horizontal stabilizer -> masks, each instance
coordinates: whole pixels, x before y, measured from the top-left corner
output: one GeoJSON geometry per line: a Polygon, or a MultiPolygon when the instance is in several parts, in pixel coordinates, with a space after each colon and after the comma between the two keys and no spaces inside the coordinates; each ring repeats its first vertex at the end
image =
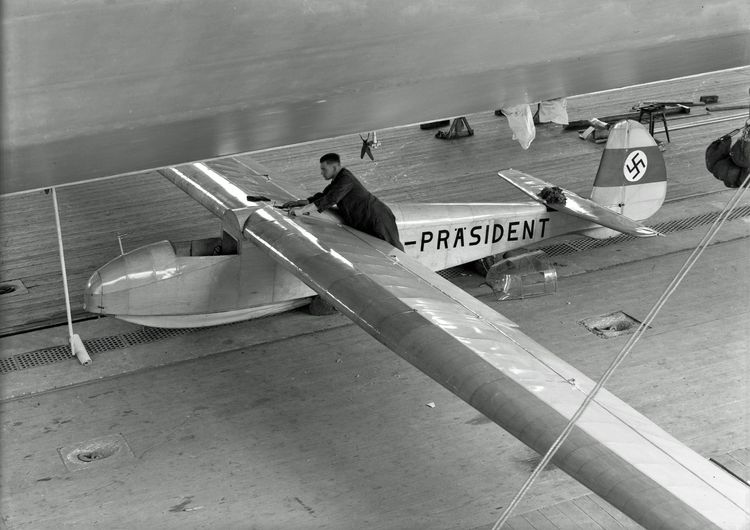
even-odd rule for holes
{"type": "Polygon", "coordinates": [[[627,217],[600,205],[593,201],[582,197],[568,190],[562,190],[565,200],[557,202],[549,202],[543,199],[540,195],[545,188],[553,188],[553,185],[525,173],[511,169],[499,171],[498,175],[532,198],[552,209],[577,217],[588,220],[608,228],[637,237],[653,237],[661,234],[655,230],[627,217]]]}

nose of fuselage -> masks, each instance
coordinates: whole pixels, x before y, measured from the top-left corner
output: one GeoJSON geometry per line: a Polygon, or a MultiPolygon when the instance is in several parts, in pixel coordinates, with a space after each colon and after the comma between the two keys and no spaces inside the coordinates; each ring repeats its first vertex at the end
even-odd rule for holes
{"type": "Polygon", "coordinates": [[[128,290],[129,289],[127,256],[123,255],[107,263],[92,274],[87,283],[84,293],[84,309],[89,312],[94,313],[116,315],[126,310],[129,295],[128,290]]]}
{"type": "MultiPolygon", "coordinates": [[[[169,241],[160,241],[136,249],[116,257],[93,273],[87,283],[84,293],[84,309],[90,312],[117,316],[133,314],[133,310],[151,311],[162,303],[162,298],[165,292],[162,283],[179,275],[178,265],[176,261],[174,248],[169,241]]],[[[178,292],[181,296],[180,285],[169,284],[166,292],[178,292]]]]}
{"type": "Polygon", "coordinates": [[[84,298],[83,307],[85,311],[92,313],[102,313],[104,308],[103,305],[103,290],[102,279],[99,271],[97,270],[92,274],[87,283],[84,292],[84,298]]]}

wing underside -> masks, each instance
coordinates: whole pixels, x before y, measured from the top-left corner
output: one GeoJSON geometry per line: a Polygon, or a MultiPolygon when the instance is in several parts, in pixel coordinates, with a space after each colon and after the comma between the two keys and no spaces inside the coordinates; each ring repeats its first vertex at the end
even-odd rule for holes
{"type": "MultiPolygon", "coordinates": [[[[595,383],[522,333],[514,323],[386,243],[323,218],[292,218],[265,203],[253,203],[251,212],[243,220],[243,237],[261,248],[375,338],[539,453],[545,453],[595,383]]],[[[745,507],[749,490],[607,391],[599,393],[553,460],[556,465],[646,527],[671,528],[743,527],[750,517],[745,507]]],[[[173,169],[185,176],[185,185],[204,205],[220,204],[223,198],[200,195],[216,183],[216,176],[199,171],[188,178],[180,165],[173,169]]],[[[230,194],[223,212],[239,207],[230,194]]],[[[233,178],[230,184],[250,193],[233,178]]]]}

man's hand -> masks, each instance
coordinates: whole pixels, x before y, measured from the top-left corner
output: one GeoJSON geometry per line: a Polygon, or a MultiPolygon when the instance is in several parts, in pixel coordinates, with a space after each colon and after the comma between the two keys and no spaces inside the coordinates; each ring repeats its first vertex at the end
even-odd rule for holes
{"type": "Polygon", "coordinates": [[[280,208],[285,209],[300,207],[308,205],[308,203],[307,199],[299,199],[301,200],[296,200],[288,201],[284,203],[280,206],[280,208]]]}
{"type": "Polygon", "coordinates": [[[308,215],[312,213],[317,212],[317,206],[313,203],[308,204],[303,207],[295,209],[290,209],[289,213],[291,216],[304,215],[308,215]]]}

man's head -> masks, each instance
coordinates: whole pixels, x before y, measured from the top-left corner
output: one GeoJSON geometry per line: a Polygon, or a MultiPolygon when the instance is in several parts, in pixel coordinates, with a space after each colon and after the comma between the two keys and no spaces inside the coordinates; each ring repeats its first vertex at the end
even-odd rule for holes
{"type": "Polygon", "coordinates": [[[337,175],[341,168],[340,156],[336,153],[327,153],[320,158],[320,168],[322,177],[326,180],[331,180],[337,175]]]}

